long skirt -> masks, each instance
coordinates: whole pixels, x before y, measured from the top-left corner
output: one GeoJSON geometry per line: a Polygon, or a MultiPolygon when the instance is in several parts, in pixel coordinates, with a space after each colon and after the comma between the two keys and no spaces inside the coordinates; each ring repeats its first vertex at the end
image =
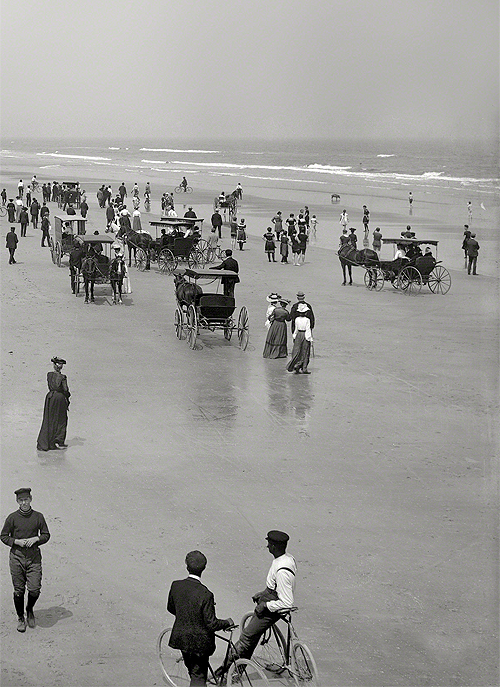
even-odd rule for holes
{"type": "Polygon", "coordinates": [[[37,442],[37,450],[46,451],[56,449],[56,443],[60,445],[65,443],[67,427],[68,411],[68,402],[65,396],[58,391],[49,391],[45,399],[43,418],[41,427],[37,442]]]}
{"type": "Polygon", "coordinates": [[[138,216],[133,216],[132,225],[132,229],[137,232],[141,232],[142,230],[141,218],[138,216]]]}
{"type": "Polygon", "coordinates": [[[301,331],[298,331],[294,342],[292,353],[292,357],[286,369],[291,372],[293,371],[306,370],[308,366],[310,358],[310,342],[305,337],[305,332],[301,331]]]}
{"type": "Polygon", "coordinates": [[[263,353],[263,357],[272,359],[279,358],[286,358],[288,354],[287,347],[287,329],[286,322],[274,320],[271,324],[267,335],[263,353]]]}

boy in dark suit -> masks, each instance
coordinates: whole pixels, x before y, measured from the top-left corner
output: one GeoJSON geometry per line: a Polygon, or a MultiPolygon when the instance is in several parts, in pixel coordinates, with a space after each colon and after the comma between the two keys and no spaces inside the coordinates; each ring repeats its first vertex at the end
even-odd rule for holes
{"type": "Polygon", "coordinates": [[[205,686],[207,681],[209,658],[215,651],[215,631],[230,628],[234,623],[231,618],[223,620],[217,618],[215,612],[215,605],[213,593],[201,582],[201,576],[207,564],[207,558],[199,551],[193,551],[188,553],[185,560],[188,572],[187,579],[174,581],[171,586],[166,609],[176,617],[170,638],[169,646],[180,650],[191,679],[190,686],[205,686]]]}

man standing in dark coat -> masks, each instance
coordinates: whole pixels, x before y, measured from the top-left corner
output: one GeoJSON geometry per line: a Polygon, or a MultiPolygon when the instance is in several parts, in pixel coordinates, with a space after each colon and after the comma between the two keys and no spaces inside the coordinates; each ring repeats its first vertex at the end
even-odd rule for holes
{"type": "Polygon", "coordinates": [[[40,206],[36,198],[34,198],[31,205],[30,210],[31,217],[34,230],[35,229],[37,229],[38,225],[38,221],[40,209],[40,206]]]}
{"type": "Polygon", "coordinates": [[[218,232],[218,236],[220,240],[222,237],[221,233],[222,223],[222,218],[218,210],[219,209],[216,209],[213,214],[211,218],[211,223],[213,228],[215,228],[218,232]]]}
{"type": "Polygon", "coordinates": [[[299,314],[299,304],[304,303],[308,306],[308,310],[305,315],[310,321],[310,327],[313,331],[315,324],[315,317],[311,305],[305,301],[305,295],[303,291],[299,290],[296,295],[297,295],[297,302],[293,304],[290,310],[291,328],[293,334],[295,327],[295,319],[299,314]]]}
{"type": "Polygon", "coordinates": [[[19,508],[8,516],[2,529],[0,537],[1,541],[10,548],[10,557],[9,564],[14,590],[14,604],[18,618],[17,630],[24,633],[26,629],[26,621],[24,615],[24,599],[26,586],[28,591],[26,610],[27,621],[30,628],[35,628],[34,606],[40,594],[42,575],[42,559],[39,547],[49,541],[50,535],[45,519],[42,513],[31,510],[31,488],[22,488],[15,491],[16,498],[19,508]]]}
{"type": "Polygon", "coordinates": [[[29,224],[29,216],[27,210],[27,208],[23,206],[23,207],[20,214],[20,221],[21,229],[20,233],[21,237],[25,237],[28,224],[29,224]]]}
{"type": "Polygon", "coordinates": [[[6,239],[6,246],[9,251],[10,256],[9,260],[9,264],[17,264],[14,257],[18,242],[18,238],[15,232],[15,227],[11,227],[11,231],[7,234],[6,239]]]}
{"type": "MultiPolygon", "coordinates": [[[[232,256],[233,252],[230,248],[225,251],[226,256],[225,260],[219,265],[209,269],[226,270],[232,271],[237,274],[239,271],[239,266],[237,261],[232,256]]],[[[240,282],[239,276],[224,276],[220,279],[223,286],[223,295],[234,298],[234,294],[235,284],[240,282]]]]}
{"type": "Polygon", "coordinates": [[[190,686],[206,685],[208,671],[209,657],[215,652],[215,631],[230,628],[234,623],[231,618],[224,620],[216,618],[215,605],[213,593],[201,582],[201,576],[207,564],[207,558],[199,551],[193,551],[188,553],[185,560],[188,572],[188,578],[172,582],[166,609],[176,617],[169,641],[169,646],[182,652],[183,659],[190,676],[190,686]]]}
{"type": "Polygon", "coordinates": [[[470,276],[472,268],[472,274],[475,275],[477,274],[476,270],[477,264],[478,252],[480,248],[478,241],[476,239],[476,233],[471,233],[470,237],[467,241],[468,270],[468,273],[470,276]]]}

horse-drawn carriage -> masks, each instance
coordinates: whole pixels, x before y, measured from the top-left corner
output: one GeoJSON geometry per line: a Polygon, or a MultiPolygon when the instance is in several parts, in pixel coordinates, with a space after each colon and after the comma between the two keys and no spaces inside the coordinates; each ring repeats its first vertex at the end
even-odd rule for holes
{"type": "Polygon", "coordinates": [[[111,255],[111,247],[115,240],[107,234],[95,234],[93,235],[86,235],[78,237],[83,247],[83,255],[81,259],[80,264],[76,269],[74,279],[74,292],[77,297],[81,291],[83,285],[85,293],[85,302],[94,301],[94,285],[111,285],[110,273],[111,255]]]}
{"type": "Polygon", "coordinates": [[[237,206],[238,196],[236,192],[232,192],[232,193],[226,196],[221,195],[214,198],[213,206],[214,210],[222,210],[225,217],[229,214],[229,217],[235,216],[237,212],[237,206]]]}
{"type": "Polygon", "coordinates": [[[49,244],[52,260],[60,268],[62,259],[64,255],[69,255],[74,246],[74,240],[75,236],[83,236],[87,232],[85,227],[87,219],[73,215],[54,215],[54,223],[53,236],[49,236],[49,244]]]}
{"type": "Polygon", "coordinates": [[[236,307],[234,297],[218,293],[219,284],[223,278],[238,279],[238,273],[226,270],[196,269],[187,268],[181,272],[177,272],[174,278],[177,305],[174,317],[174,325],[177,338],[182,339],[185,331],[187,340],[191,349],[195,349],[197,338],[201,330],[211,331],[222,330],[227,341],[231,340],[233,332],[236,331],[240,348],[246,350],[249,338],[249,321],[247,308],[243,305],[240,309],[237,321],[233,318],[236,307]],[[199,285],[198,281],[209,283],[218,282],[215,291],[207,292],[199,285]]]}
{"type": "MultiPolygon", "coordinates": [[[[204,218],[163,218],[159,221],[151,221],[150,225],[155,228],[156,238],[150,246],[151,260],[157,262],[160,272],[170,274],[176,270],[180,262],[185,262],[189,268],[203,267],[205,263],[205,242],[201,237],[204,218]],[[165,234],[160,233],[165,228],[165,234]]],[[[138,258],[135,263],[138,264],[138,258]]]]}
{"type": "Polygon", "coordinates": [[[430,292],[445,295],[451,287],[451,277],[448,271],[437,259],[438,240],[430,240],[411,239],[401,237],[394,239],[382,239],[383,244],[393,246],[396,252],[398,245],[408,252],[406,257],[393,258],[392,260],[379,260],[378,266],[370,266],[366,268],[365,277],[365,285],[371,290],[381,291],[386,281],[390,281],[393,287],[408,295],[414,295],[420,293],[422,286],[428,285],[430,292]],[[432,252],[423,255],[419,246],[433,246],[436,250],[436,256],[432,256],[432,252]]]}

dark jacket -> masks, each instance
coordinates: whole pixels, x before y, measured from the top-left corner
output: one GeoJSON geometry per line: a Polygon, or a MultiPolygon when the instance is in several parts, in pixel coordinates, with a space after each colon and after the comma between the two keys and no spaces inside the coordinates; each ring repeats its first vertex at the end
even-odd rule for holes
{"type": "MultiPolygon", "coordinates": [[[[229,255],[220,265],[210,268],[212,269],[223,270],[227,270],[239,273],[239,266],[237,261],[229,255]]],[[[227,277],[221,277],[221,283],[223,284],[229,281],[233,281],[238,284],[240,281],[239,277],[233,277],[229,276],[227,277]]]]}
{"type": "Polygon", "coordinates": [[[467,242],[467,255],[470,257],[477,257],[480,246],[476,239],[472,238],[469,238],[467,242]]]}
{"type": "MultiPolygon", "coordinates": [[[[290,311],[290,315],[292,332],[293,333],[295,326],[295,318],[299,315],[298,308],[299,302],[293,304],[290,311]]],[[[309,309],[304,315],[309,318],[311,330],[313,330],[315,325],[315,319],[313,311],[311,305],[308,303],[306,303],[309,309]]]]}
{"type": "Polygon", "coordinates": [[[19,219],[20,224],[29,224],[29,216],[27,211],[25,210],[23,210],[20,212],[19,219]]]}
{"type": "Polygon", "coordinates": [[[213,227],[221,227],[222,225],[222,218],[220,214],[218,213],[214,213],[211,218],[211,223],[213,227]]]}
{"type": "Polygon", "coordinates": [[[15,232],[10,231],[6,236],[6,247],[9,248],[16,248],[16,247],[18,243],[18,238],[15,232]]]}
{"type": "Polygon", "coordinates": [[[190,577],[186,579],[174,581],[171,586],[168,599],[167,610],[175,616],[175,620],[170,639],[169,646],[185,652],[201,655],[212,655],[215,650],[215,638],[214,633],[229,626],[229,622],[217,618],[215,614],[215,605],[213,593],[197,579],[190,577]]]}

